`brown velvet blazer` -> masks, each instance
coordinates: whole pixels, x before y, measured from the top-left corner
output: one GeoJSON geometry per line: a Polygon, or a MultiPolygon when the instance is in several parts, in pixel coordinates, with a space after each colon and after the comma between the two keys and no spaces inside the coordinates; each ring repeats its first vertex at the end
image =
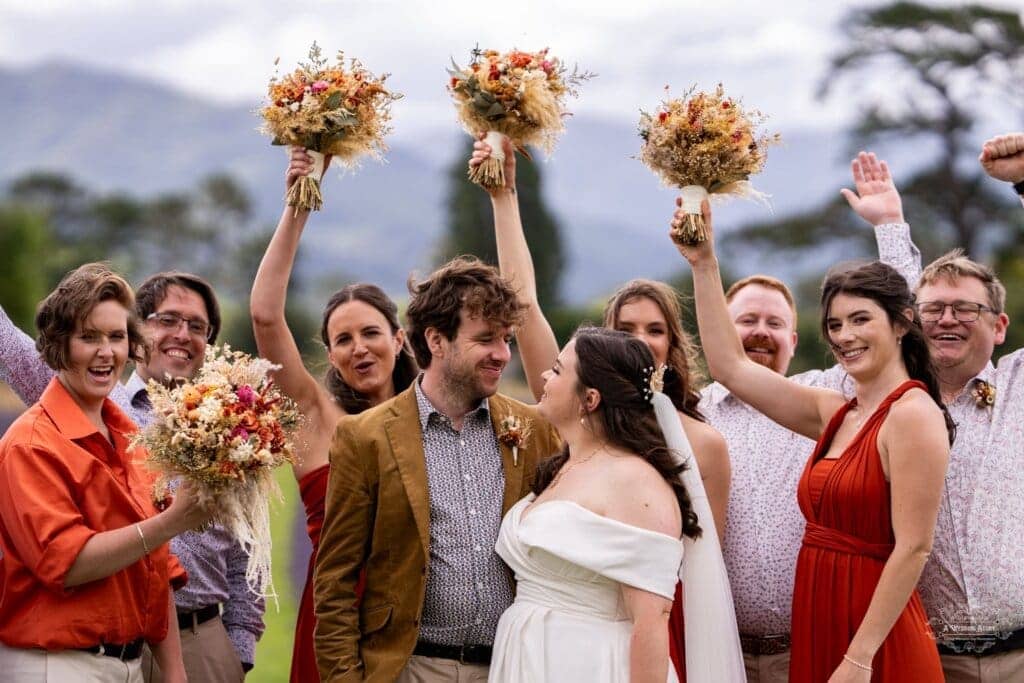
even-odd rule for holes
{"type": "MultiPolygon", "coordinates": [[[[322,681],[395,681],[415,648],[429,565],[430,502],[421,428],[413,386],[397,396],[360,414],[343,417],[337,424],[330,451],[330,471],[324,522],[316,561],[315,598],[317,620],[315,648],[322,681]],[[355,585],[364,566],[367,580],[361,603],[356,603],[355,585]]],[[[500,443],[505,480],[502,514],[530,491],[538,461],[554,453],[560,447],[554,430],[538,415],[535,408],[496,394],[489,399],[489,411],[496,434],[500,434],[500,423],[508,414],[532,420],[532,433],[518,452],[518,464],[513,463],[512,448],[500,443]]]]}

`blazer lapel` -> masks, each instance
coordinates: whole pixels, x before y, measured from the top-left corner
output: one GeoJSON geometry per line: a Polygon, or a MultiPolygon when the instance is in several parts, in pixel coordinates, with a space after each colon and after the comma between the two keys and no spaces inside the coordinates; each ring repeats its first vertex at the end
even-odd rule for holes
{"type": "Polygon", "coordinates": [[[501,442],[500,437],[503,430],[501,424],[504,418],[513,414],[512,405],[500,395],[496,394],[488,399],[492,424],[498,441],[501,454],[505,481],[502,506],[503,515],[524,496],[522,490],[525,466],[524,461],[524,450],[532,445],[533,438],[527,439],[527,443],[519,449],[518,458],[513,458],[512,447],[501,442]]]}
{"type": "Polygon", "coordinates": [[[410,504],[423,547],[425,557],[429,557],[429,537],[430,515],[429,489],[423,447],[423,439],[418,414],[418,408],[414,390],[411,386],[404,394],[397,398],[392,408],[393,416],[384,422],[384,428],[410,504]]]}

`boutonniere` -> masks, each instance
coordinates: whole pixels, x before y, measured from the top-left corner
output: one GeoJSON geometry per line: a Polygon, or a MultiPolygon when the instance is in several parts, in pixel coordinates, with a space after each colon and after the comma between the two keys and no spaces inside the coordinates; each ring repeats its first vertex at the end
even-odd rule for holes
{"type": "Polygon", "coordinates": [[[519,448],[523,447],[531,431],[532,424],[530,418],[523,418],[514,415],[510,415],[503,418],[500,423],[501,431],[498,437],[499,441],[512,449],[513,465],[518,467],[518,454],[519,448]]]}
{"type": "Polygon", "coordinates": [[[994,386],[988,382],[978,379],[972,391],[972,395],[978,407],[985,408],[991,408],[994,404],[996,395],[996,391],[994,386]]]}

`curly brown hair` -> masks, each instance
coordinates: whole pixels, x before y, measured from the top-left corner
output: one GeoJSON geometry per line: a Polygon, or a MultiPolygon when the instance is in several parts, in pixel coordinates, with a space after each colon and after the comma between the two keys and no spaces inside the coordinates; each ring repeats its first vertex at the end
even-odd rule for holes
{"type": "Polygon", "coordinates": [[[698,370],[696,346],[690,336],[682,327],[680,296],[674,289],[661,282],[645,279],[634,279],[621,286],[609,299],[604,310],[604,326],[611,329],[618,329],[619,316],[622,306],[642,298],[650,299],[660,310],[665,320],[669,338],[669,348],[663,393],[667,395],[678,410],[700,421],[706,421],[698,408],[701,397],[695,388],[702,378],[698,370]]]}
{"type": "Polygon", "coordinates": [[[411,296],[406,312],[408,338],[420,369],[429,367],[432,356],[425,334],[427,329],[434,328],[450,341],[457,335],[461,320],[460,312],[471,318],[478,317],[496,325],[513,326],[520,322],[526,307],[508,281],[501,276],[497,269],[471,256],[459,256],[435,270],[426,280],[416,282],[411,276],[408,285],[411,296]]]}
{"type": "Polygon", "coordinates": [[[70,341],[78,326],[85,321],[97,304],[106,301],[116,301],[128,311],[127,326],[130,358],[137,361],[143,360],[146,348],[135,310],[135,298],[129,283],[103,263],[88,263],[66,274],[55,289],[38,305],[35,322],[38,333],[36,347],[43,361],[54,371],[70,369],[70,341]]]}

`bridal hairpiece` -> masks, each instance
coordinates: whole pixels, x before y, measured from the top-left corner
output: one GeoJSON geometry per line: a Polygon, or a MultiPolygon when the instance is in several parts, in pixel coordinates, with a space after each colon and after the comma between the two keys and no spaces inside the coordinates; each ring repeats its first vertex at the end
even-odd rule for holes
{"type": "Polygon", "coordinates": [[[652,366],[645,367],[642,372],[643,377],[641,393],[646,401],[651,402],[654,394],[662,391],[664,387],[664,377],[667,366],[663,364],[656,369],[652,366]]]}

